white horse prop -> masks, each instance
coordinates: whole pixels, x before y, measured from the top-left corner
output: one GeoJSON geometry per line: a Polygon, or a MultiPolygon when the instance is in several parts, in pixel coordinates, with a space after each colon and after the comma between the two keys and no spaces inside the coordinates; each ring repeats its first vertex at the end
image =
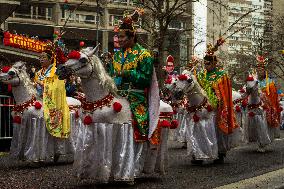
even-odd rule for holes
{"type": "Polygon", "coordinates": [[[258,86],[258,83],[257,76],[249,75],[247,79],[246,88],[246,93],[249,97],[248,104],[248,131],[249,141],[252,142],[258,142],[258,147],[259,145],[258,151],[263,152],[265,152],[265,147],[271,143],[273,139],[269,133],[270,133],[269,129],[273,129],[274,128],[269,128],[266,119],[265,112],[262,107],[262,102],[258,86]]]}
{"type": "Polygon", "coordinates": [[[186,108],[187,112],[184,123],[185,123],[188,152],[192,157],[192,163],[202,163],[203,160],[214,160],[218,158],[218,148],[215,127],[215,115],[206,95],[198,83],[196,79],[193,75],[184,74],[179,76],[174,88],[174,95],[176,99],[181,99],[184,95],[187,97],[187,101],[186,108]]]}
{"type": "Polygon", "coordinates": [[[128,102],[125,98],[115,96],[117,90],[114,81],[106,72],[100,60],[95,54],[96,48],[89,47],[79,52],[74,50],[69,55],[69,60],[65,63],[63,68],[70,70],[75,74],[81,78],[82,88],[86,97],[80,99],[82,104],[80,113],[80,117],[83,123],[80,125],[74,161],[74,166],[75,174],[80,178],[91,178],[98,182],[108,182],[111,180],[133,182],[134,178],[134,163],[136,160],[134,154],[134,141],[130,106],[128,102]]]}
{"type": "MultiPolygon", "coordinates": [[[[73,154],[74,151],[71,138],[65,139],[56,138],[50,135],[46,129],[43,114],[42,99],[38,95],[26,71],[26,67],[24,62],[16,62],[11,68],[0,74],[0,81],[7,84],[11,84],[13,94],[16,104],[12,112],[13,120],[13,137],[11,147],[11,155],[21,160],[25,160],[31,162],[42,162],[57,161],[60,155],[64,155],[73,154]]],[[[71,112],[71,130],[77,125],[79,124],[75,117],[75,112],[71,112]]],[[[73,103],[73,108],[80,104],[80,102],[70,99],[73,103]]]]}

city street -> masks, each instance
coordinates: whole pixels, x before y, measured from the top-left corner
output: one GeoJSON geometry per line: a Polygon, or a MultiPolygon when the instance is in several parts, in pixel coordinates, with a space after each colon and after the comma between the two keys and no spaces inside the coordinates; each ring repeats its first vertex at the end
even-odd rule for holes
{"type": "Polygon", "coordinates": [[[109,189],[116,188],[135,188],[139,189],[162,188],[188,188],[192,189],[221,187],[219,189],[234,188],[281,188],[283,180],[282,176],[284,171],[279,169],[284,168],[284,131],[281,131],[281,138],[275,141],[267,153],[260,153],[255,151],[256,147],[252,145],[237,148],[229,152],[224,165],[215,165],[209,164],[201,166],[192,166],[189,159],[186,154],[186,150],[181,148],[181,144],[170,142],[169,161],[170,165],[168,174],[164,176],[154,175],[146,175],[142,178],[135,179],[135,186],[122,185],[120,184],[95,185],[90,181],[80,181],[72,176],[72,164],[67,165],[59,163],[55,165],[46,165],[43,167],[31,167],[24,163],[21,163],[10,160],[7,154],[1,155],[0,160],[0,188],[75,188],[105,188],[109,189]],[[229,185],[228,184],[240,181],[249,178],[255,177],[260,175],[264,176],[229,185]],[[267,175],[262,175],[269,172],[272,172],[267,175]],[[273,173],[274,170],[280,170],[273,173]]]}

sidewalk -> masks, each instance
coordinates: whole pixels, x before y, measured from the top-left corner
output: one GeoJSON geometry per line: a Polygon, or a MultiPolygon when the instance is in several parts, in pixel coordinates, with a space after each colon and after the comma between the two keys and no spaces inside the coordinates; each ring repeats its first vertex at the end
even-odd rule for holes
{"type": "Polygon", "coordinates": [[[274,171],[258,176],[247,179],[242,180],[238,182],[233,183],[215,188],[216,189],[256,189],[254,188],[261,189],[284,189],[284,168],[282,169],[281,169],[274,171]]]}

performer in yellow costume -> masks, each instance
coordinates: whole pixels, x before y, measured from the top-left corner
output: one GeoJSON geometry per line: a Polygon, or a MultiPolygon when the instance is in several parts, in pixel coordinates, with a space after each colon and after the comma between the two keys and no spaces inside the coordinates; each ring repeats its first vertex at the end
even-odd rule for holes
{"type": "Polygon", "coordinates": [[[66,99],[66,95],[65,84],[63,80],[59,80],[57,75],[55,74],[56,70],[57,57],[54,49],[52,46],[48,46],[44,52],[43,51],[40,57],[40,61],[42,65],[42,69],[37,72],[34,80],[39,97],[41,95],[43,99],[44,117],[46,124],[47,129],[52,136],[60,138],[68,138],[70,133],[70,117],[69,108],[66,99]]]}

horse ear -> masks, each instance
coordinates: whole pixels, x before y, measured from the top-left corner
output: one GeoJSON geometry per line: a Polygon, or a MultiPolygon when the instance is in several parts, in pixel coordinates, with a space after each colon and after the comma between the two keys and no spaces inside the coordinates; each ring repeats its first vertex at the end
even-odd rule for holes
{"type": "Polygon", "coordinates": [[[87,54],[89,57],[92,56],[92,55],[97,53],[99,49],[100,43],[89,52],[87,54]]]}

